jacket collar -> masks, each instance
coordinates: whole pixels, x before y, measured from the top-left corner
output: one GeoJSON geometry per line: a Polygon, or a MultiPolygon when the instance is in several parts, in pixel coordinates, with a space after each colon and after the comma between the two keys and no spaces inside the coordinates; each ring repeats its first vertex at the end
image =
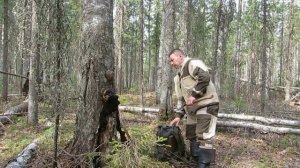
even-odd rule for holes
{"type": "Polygon", "coordinates": [[[188,60],[192,59],[188,57],[185,57],[182,63],[182,65],[180,69],[180,72],[182,72],[184,67],[188,60]]]}

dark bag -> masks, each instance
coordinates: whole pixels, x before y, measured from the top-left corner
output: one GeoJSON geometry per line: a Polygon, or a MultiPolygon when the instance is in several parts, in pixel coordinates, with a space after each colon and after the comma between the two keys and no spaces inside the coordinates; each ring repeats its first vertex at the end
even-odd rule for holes
{"type": "Polygon", "coordinates": [[[167,161],[171,159],[175,159],[178,160],[183,159],[181,158],[185,156],[185,145],[184,140],[182,136],[180,128],[177,126],[158,126],[157,133],[156,132],[157,139],[156,150],[154,154],[154,157],[161,161],[167,161]]]}

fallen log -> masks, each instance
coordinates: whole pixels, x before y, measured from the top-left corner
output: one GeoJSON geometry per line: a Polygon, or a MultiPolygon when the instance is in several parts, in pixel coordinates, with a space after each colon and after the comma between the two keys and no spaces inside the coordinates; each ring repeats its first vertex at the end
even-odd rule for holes
{"type": "Polygon", "coordinates": [[[268,118],[260,116],[247,115],[241,114],[231,114],[219,113],[218,116],[220,118],[226,118],[235,119],[251,121],[257,121],[268,124],[276,124],[292,126],[300,126],[300,121],[294,120],[288,120],[276,118],[268,118]]]}
{"type": "MultiPolygon", "coordinates": [[[[247,115],[241,114],[231,114],[219,113],[218,116],[220,118],[226,118],[243,120],[250,121],[257,121],[268,124],[275,124],[293,126],[300,126],[300,121],[294,120],[288,120],[276,118],[268,118],[260,116],[247,115]]],[[[156,108],[137,107],[127,106],[119,106],[119,109],[122,111],[132,112],[139,113],[149,113],[153,115],[153,113],[158,113],[160,109],[156,108]]]]}
{"type": "Polygon", "coordinates": [[[4,124],[11,122],[11,119],[10,119],[12,115],[24,115],[24,113],[28,111],[28,102],[26,99],[25,101],[18,105],[10,108],[5,111],[0,117],[0,121],[3,125],[4,124]]]}
{"type": "Polygon", "coordinates": [[[37,147],[37,145],[34,141],[33,143],[29,144],[22,152],[18,154],[16,158],[15,158],[10,161],[9,162],[6,166],[6,168],[20,168],[27,167],[28,162],[32,157],[32,156],[35,151],[37,147]]]}
{"type": "MultiPolygon", "coordinates": [[[[250,128],[251,128],[266,132],[272,132],[280,134],[287,133],[296,134],[300,134],[300,129],[281,127],[268,126],[260,124],[248,122],[240,121],[225,121],[219,120],[217,124],[217,126],[235,127],[250,128]]],[[[258,116],[247,115],[241,114],[229,114],[219,113],[218,116],[220,118],[226,118],[243,120],[252,121],[257,121],[268,124],[277,124],[293,126],[300,126],[300,121],[292,120],[287,120],[275,118],[269,118],[258,116]]],[[[159,112],[159,108],[152,108],[124,106],[119,106],[119,109],[122,111],[132,112],[140,114],[143,113],[147,113],[147,112],[153,115],[159,112]]]]}
{"type": "Polygon", "coordinates": [[[119,110],[122,111],[132,112],[143,113],[158,113],[159,111],[159,109],[157,108],[139,107],[127,106],[119,106],[119,110]]]}
{"type": "Polygon", "coordinates": [[[239,121],[219,121],[221,120],[217,121],[217,126],[233,127],[246,128],[250,128],[262,131],[267,133],[271,132],[280,134],[284,134],[288,133],[291,134],[295,134],[300,135],[300,129],[288,128],[284,127],[280,127],[268,126],[255,123],[239,121]]]}

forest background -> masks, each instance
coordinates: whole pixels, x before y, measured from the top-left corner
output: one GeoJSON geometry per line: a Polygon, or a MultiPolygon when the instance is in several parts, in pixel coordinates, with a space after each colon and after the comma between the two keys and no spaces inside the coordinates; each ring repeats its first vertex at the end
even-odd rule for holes
{"type": "MultiPolygon", "coordinates": [[[[34,126],[43,124],[50,120],[59,125],[59,121],[68,114],[73,114],[73,127],[74,135],[67,135],[73,138],[69,152],[75,155],[90,152],[95,142],[86,143],[85,139],[94,139],[99,112],[103,104],[99,102],[102,89],[112,86],[116,88],[122,105],[132,105],[156,107],[160,110],[160,119],[169,119],[175,103],[173,93],[173,77],[176,73],[169,65],[167,54],[173,48],[182,48],[189,57],[202,59],[211,69],[211,75],[221,99],[221,112],[238,114],[242,113],[261,116],[293,120],[300,120],[300,115],[297,107],[289,105],[297,105],[300,87],[300,2],[292,0],[208,0],[164,0],[104,0],[95,2],[88,0],[57,0],[53,1],[37,0],[10,1],[4,0],[0,2],[0,25],[0,67],[1,71],[0,88],[2,95],[1,105],[3,112],[11,106],[19,103],[24,97],[15,98],[14,96],[24,94],[24,82],[29,78],[28,103],[28,116],[24,122],[34,126]]],[[[296,146],[299,150],[299,137],[295,136],[279,138],[287,138],[289,143],[281,151],[291,146],[296,146]]],[[[291,150],[291,165],[299,165],[299,152],[291,150]]],[[[238,165],[225,153],[221,153],[223,166],[227,164],[238,165]]],[[[53,132],[57,132],[60,127],[53,127],[53,132]]],[[[57,143],[58,135],[54,135],[53,139],[57,143]]],[[[267,165],[274,161],[266,159],[267,165]]],[[[275,164],[288,164],[289,160],[284,162],[275,164]]],[[[234,135],[240,135],[234,131],[234,135]]],[[[54,161],[58,162],[54,155],[54,161]]]]}

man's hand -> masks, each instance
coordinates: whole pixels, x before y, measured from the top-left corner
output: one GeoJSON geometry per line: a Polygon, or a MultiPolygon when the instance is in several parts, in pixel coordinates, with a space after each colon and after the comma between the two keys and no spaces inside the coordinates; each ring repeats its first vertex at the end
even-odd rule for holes
{"type": "Polygon", "coordinates": [[[174,126],[172,125],[178,126],[180,122],[181,119],[178,117],[177,117],[170,122],[170,126],[174,126]]]}
{"type": "Polygon", "coordinates": [[[195,103],[196,98],[192,96],[190,96],[187,100],[186,105],[188,106],[193,105],[194,101],[195,103]]]}

